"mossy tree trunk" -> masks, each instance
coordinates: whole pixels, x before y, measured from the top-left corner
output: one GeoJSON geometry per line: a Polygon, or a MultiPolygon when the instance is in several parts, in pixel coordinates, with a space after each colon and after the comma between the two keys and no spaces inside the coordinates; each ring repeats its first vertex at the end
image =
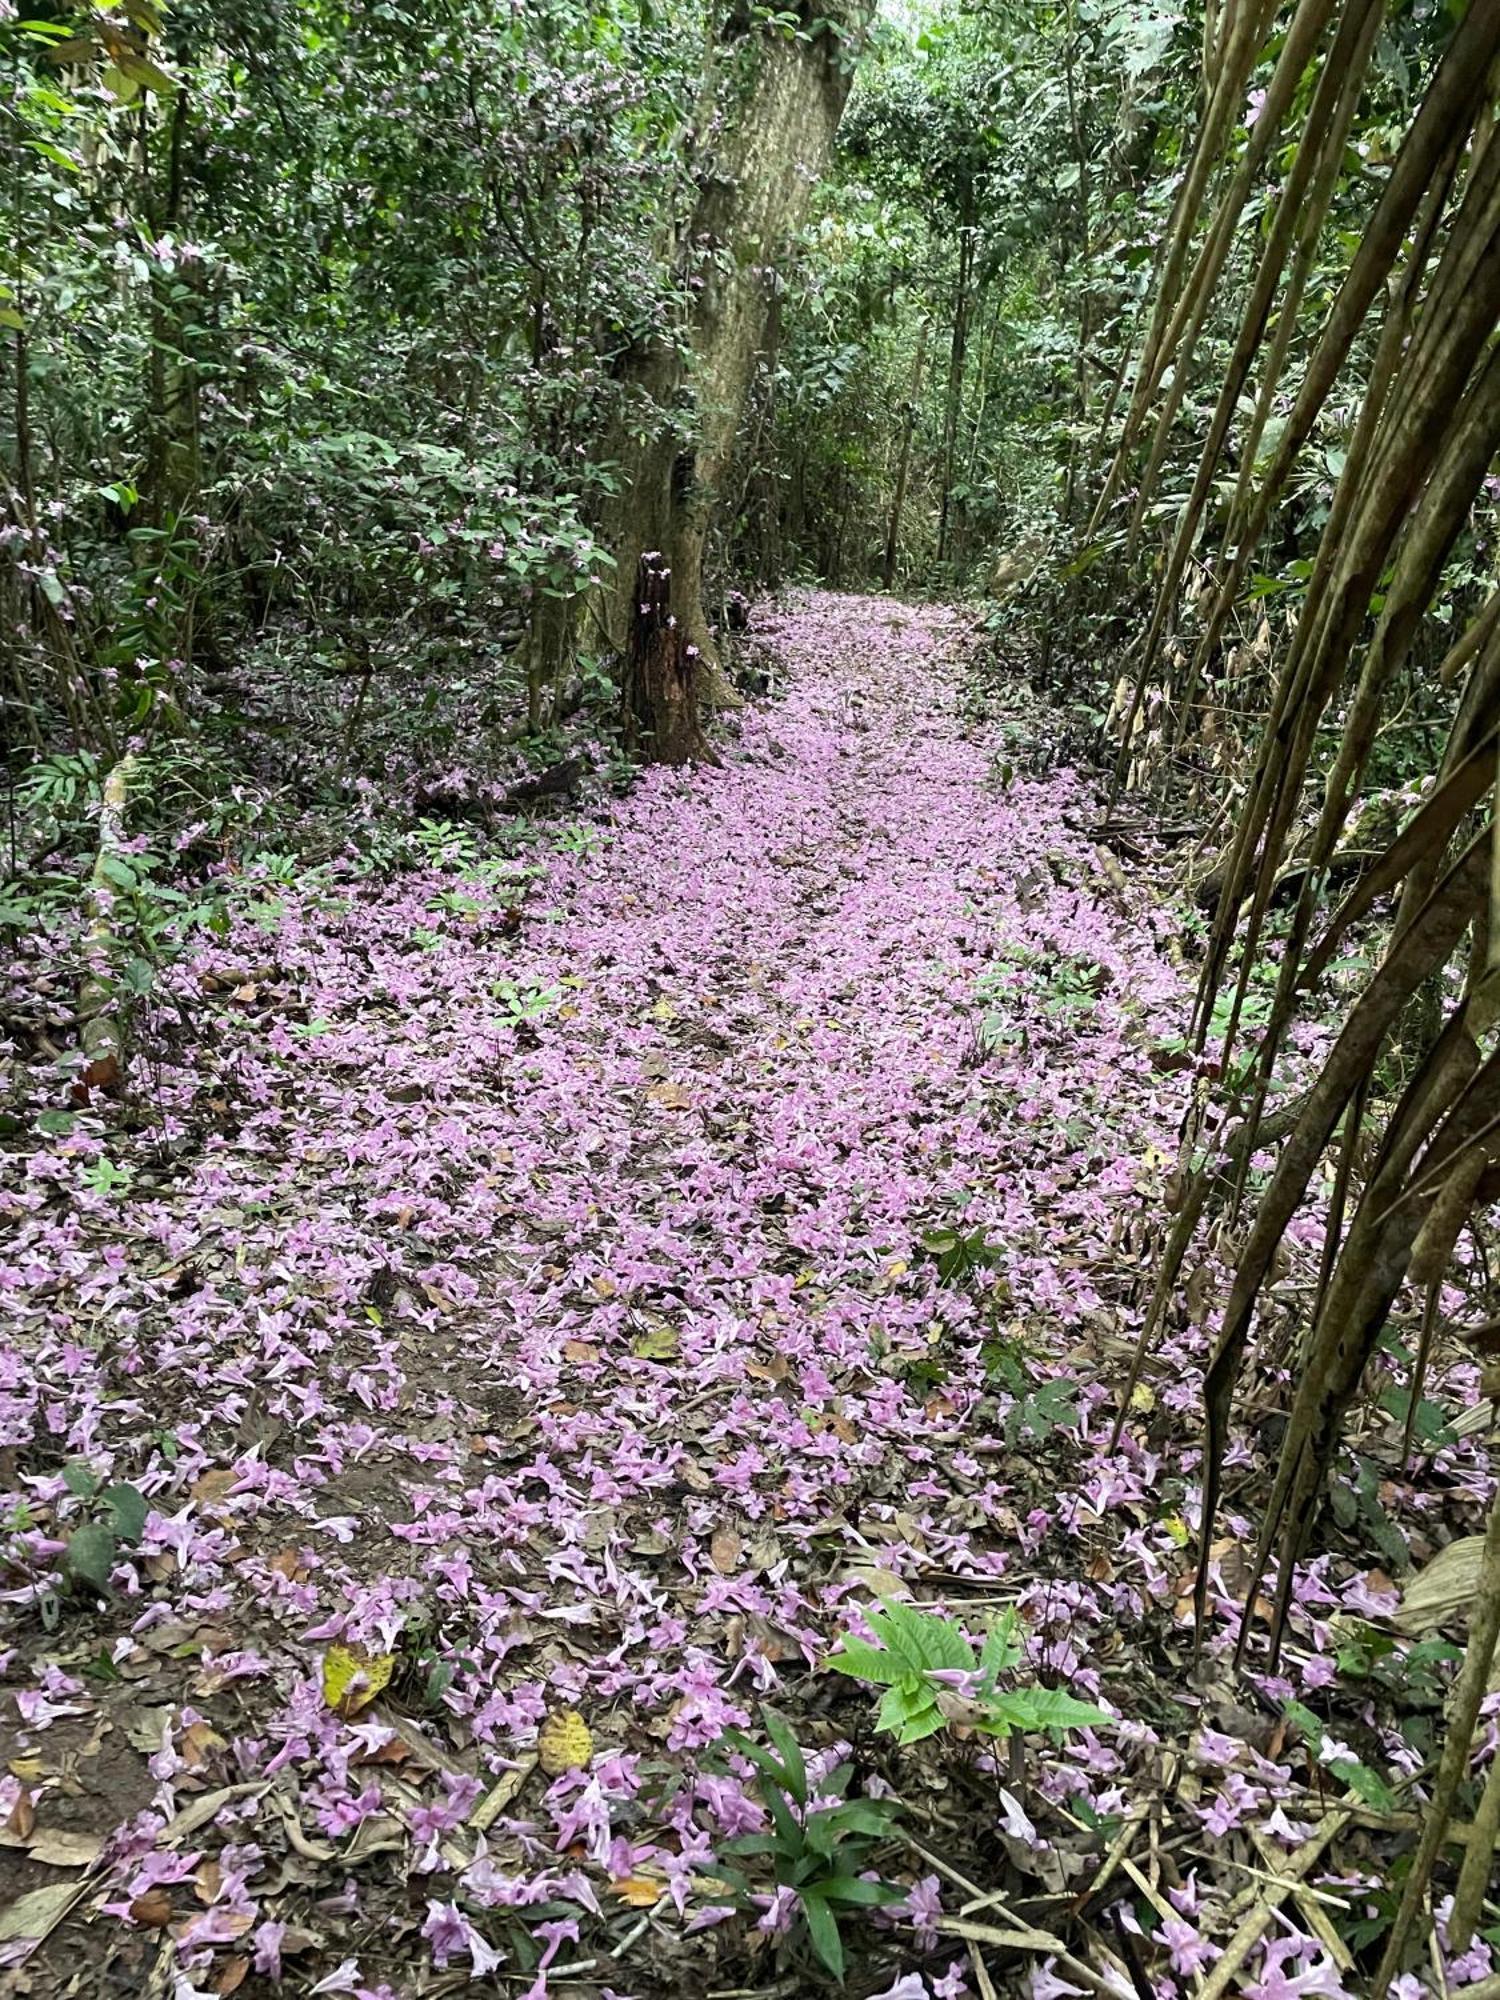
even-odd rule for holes
{"type": "MultiPolygon", "coordinates": [[[[827,165],[869,12],[868,0],[804,0],[797,32],[753,21],[747,8],[736,5],[720,28],[714,52],[717,103],[699,139],[695,164],[696,196],[678,261],[692,302],[681,339],[658,338],[630,357],[625,373],[658,410],[676,410],[678,420],[643,439],[625,438],[614,455],[622,471],[605,534],[616,564],[604,611],[610,638],[622,654],[627,650],[642,555],[650,550],[670,577],[671,602],[682,631],[684,662],[704,700],[725,704],[736,699],[722,673],[703,597],[705,541],[725,487],[775,292],[777,254],[806,216],[812,192],[827,165]]],[[[663,717],[654,737],[665,743],[677,735],[675,719],[663,717]]]]}

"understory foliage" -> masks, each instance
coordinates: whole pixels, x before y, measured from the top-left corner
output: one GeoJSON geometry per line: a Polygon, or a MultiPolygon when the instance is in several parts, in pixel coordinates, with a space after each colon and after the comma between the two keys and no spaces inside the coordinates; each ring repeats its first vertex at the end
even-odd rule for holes
{"type": "MultiPolygon", "coordinates": [[[[698,81],[701,24],[692,10],[472,0],[451,7],[350,9],[267,0],[71,8],[60,0],[0,20],[8,248],[4,280],[5,696],[12,744],[118,755],[124,744],[234,729],[315,731],[290,761],[314,785],[382,757],[371,715],[405,715],[430,768],[476,759],[480,737],[515,724],[517,641],[552,600],[573,600],[609,567],[596,528],[614,477],[603,446],[613,425],[661,421],[618,376],[620,356],[671,329],[679,277],[654,251],[664,222],[684,200],[683,150],[698,81]]],[[[550,718],[534,695],[532,727],[550,718]]]]}
{"type": "MultiPolygon", "coordinates": [[[[1248,1582],[1251,1600],[1275,1564],[1269,1655],[1278,1658],[1301,1560],[1316,1535],[1350,1413],[1393,1354],[1411,1441],[1432,1354],[1467,1346],[1486,1396],[1500,1396],[1500,1363],[1487,1237],[1500,1184],[1500,823],[1495,812],[1500,671],[1493,465],[1500,442],[1500,157],[1490,80],[1500,14],[1483,3],[1389,19],[1379,5],[1232,6],[1209,26],[1200,111],[1156,253],[1142,329],[1089,496],[1090,520],[1059,583],[1070,648],[1117,634],[1125,667],[1101,732],[1115,758],[1115,794],[1190,815],[1208,921],[1191,1040],[1204,1086],[1182,1130],[1180,1194],[1137,1354],[1144,1359],[1208,1219],[1229,1218],[1229,1282],[1206,1380],[1207,1440],[1197,1603],[1203,1616],[1236,1396],[1277,1368],[1289,1371],[1285,1429],[1248,1582]],[[1274,1291],[1279,1252],[1312,1203],[1321,1242],[1316,1284],[1290,1316],[1274,1291]],[[1316,1063],[1298,1063],[1309,1025],[1320,1036],[1316,1063]]],[[[1469,1646],[1423,1828],[1374,1979],[1380,1993],[1425,1949],[1412,1935],[1469,1768],[1500,1622],[1500,1498],[1495,1498],[1469,1646]]],[[[1446,1932],[1462,1950],[1482,1922],[1500,1795],[1493,1763],[1446,1932]]]]}
{"type": "Polygon", "coordinates": [[[787,277],[769,350],[733,548],[757,573],[979,594],[1023,581],[1061,537],[1077,506],[1082,454],[1124,364],[1164,216],[1162,190],[1176,170],[1196,85],[1197,30],[1188,10],[1153,0],[1087,0],[1068,8],[980,2],[918,9],[877,31],[840,132],[837,161],[787,277]]]}

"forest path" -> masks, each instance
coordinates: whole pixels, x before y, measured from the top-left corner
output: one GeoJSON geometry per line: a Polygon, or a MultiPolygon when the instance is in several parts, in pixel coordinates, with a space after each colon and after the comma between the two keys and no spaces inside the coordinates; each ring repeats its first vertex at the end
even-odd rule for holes
{"type": "MultiPolygon", "coordinates": [[[[354,1955],[368,1982],[498,1948],[517,1965],[531,1903],[568,1903],[598,1965],[631,1932],[616,1984],[637,1994],[754,1977],[767,1938],[736,1922],[692,1932],[660,1913],[701,1910],[715,1846],[756,1818],[740,1781],[690,1774],[697,1755],[766,1696],[792,1715],[811,1752],[866,1729],[873,1699],[815,1667],[857,1606],[893,1578],[976,1619],[1011,1600],[1031,1619],[1034,1674],[1109,1699],[1123,1637],[1182,1566],[1139,1445],[1100,1459],[1131,1321],[1118,1234],[1176,1121],[1178,1080],[1152,1068],[1151,1042],[1173,1027],[1179,984],[1152,939],[1166,917],[1116,902],[1088,835],[1097,803],[1066,771],[1029,781],[999,724],[960,716],[965,625],[953,612],[821,595],[761,621],[788,677],[777,700],[744,713],[722,772],[655,771],[528,873],[471,849],[403,879],[287,890],[195,972],[225,997],[218,1077],[179,1078],[168,1114],[239,1107],[194,1161],[126,1206],[84,1202],[70,1251],[80,1308],[126,1330],[125,1377],[85,1364],[33,1268],[45,1340],[34,1389],[53,1433],[90,1436],[100,1467],[141,1481],[153,1508],[131,1578],[85,1647],[112,1646],[122,1681],[101,1691],[37,1663],[25,1742],[83,1776],[66,1824],[97,1833],[143,1808],[113,1887],[118,1912],[154,1890],[180,1814],[226,1786],[190,1843],[195,1855],[253,1840],[272,1862],[232,1863],[182,1906],[182,1961],[203,1984],[254,1930],[270,1965],[280,1922],[319,1934],[301,1962],[321,1976],[354,1955]],[[547,1784],[532,1762],[538,1724],[556,1708],[578,1709],[593,1730],[593,1768],[547,1784]],[[328,1654],[340,1644],[391,1665],[392,1690],[354,1720],[329,1708],[328,1654]],[[317,1905],[358,1865],[358,1924],[317,1905]],[[972,1252],[945,1274],[923,1238],[951,1229],[972,1252]],[[474,1804],[511,1775],[476,1852],[474,1804]],[[663,1898],[643,1936],[636,1907],[663,1898]]],[[[929,1929],[871,1932],[872,1965],[928,1960],[929,1929]]],[[[1061,1800],[1092,1780],[1086,1742],[1038,1780],[1061,1800]]],[[[981,1815],[951,1849],[977,1868],[997,1836],[981,1815]]],[[[155,1933],[116,1931],[122,1977],[155,1933]]],[[[1162,1394],[1190,1409],[1190,1379],[1162,1394]]]]}

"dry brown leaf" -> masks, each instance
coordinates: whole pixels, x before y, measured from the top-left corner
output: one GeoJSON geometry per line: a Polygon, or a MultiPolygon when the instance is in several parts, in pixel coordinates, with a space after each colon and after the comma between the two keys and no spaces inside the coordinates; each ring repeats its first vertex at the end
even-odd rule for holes
{"type": "Polygon", "coordinates": [[[177,1746],[185,1764],[191,1770],[202,1770],[215,1752],[227,1748],[226,1740],[207,1723],[200,1720],[190,1725],[182,1733],[177,1746]]]}
{"type": "Polygon", "coordinates": [[[250,1961],[243,1957],[235,1957],[227,1960],[219,1970],[212,1990],[224,2000],[241,1986],[249,1971],[250,1961]]]}
{"type": "Polygon", "coordinates": [[[476,1834],[484,1832],[518,1793],[525,1780],[537,1766],[538,1758],[533,1754],[521,1760],[515,1769],[504,1774],[475,1807],[467,1821],[468,1828],[476,1834]]]}
{"type": "Polygon", "coordinates": [[[742,1538],[733,1528],[722,1527],[713,1534],[710,1544],[710,1558],[715,1569],[722,1576],[735,1575],[741,1566],[743,1550],[742,1538]]]}
{"type": "Polygon", "coordinates": [[[563,1343],[563,1356],[566,1361],[578,1365],[589,1365],[597,1362],[600,1357],[600,1350],[595,1344],[581,1340],[571,1339],[563,1343]]]}
{"type": "Polygon", "coordinates": [[[68,1881],[38,1889],[16,1899],[0,1911],[0,1943],[27,1947],[18,1953],[5,1955],[7,1964],[18,1964],[55,1929],[88,1891],[84,1881],[68,1881]]]}
{"type": "Polygon", "coordinates": [[[690,1093],[684,1086],[668,1080],[649,1085],[646,1095],[652,1101],[670,1109],[686,1109],[691,1107],[693,1101],[690,1093]]]}
{"type": "Polygon", "coordinates": [[[203,1474],[193,1482],[189,1490],[192,1498],[199,1503],[211,1503],[225,1498],[238,1481],[239,1475],[232,1467],[213,1469],[203,1474]]]}
{"type": "Polygon", "coordinates": [[[740,1614],[736,1613],[727,1622],[725,1634],[726,1649],[731,1656],[748,1652],[755,1653],[776,1665],[804,1659],[802,1649],[797,1641],[774,1626],[760,1614],[740,1614]]]}
{"type": "Polygon", "coordinates": [[[1479,1588],[1485,1539],[1481,1534],[1457,1539],[1446,1546],[1405,1585],[1393,1623],[1406,1636],[1418,1636],[1468,1612],[1479,1588]]]}
{"type": "Polygon", "coordinates": [[[130,1746],[148,1756],[153,1755],[162,1749],[166,1732],[175,1711],[168,1705],[158,1706],[154,1705],[131,1711],[126,1727],[126,1740],[130,1746]]]}
{"type": "Polygon", "coordinates": [[[132,1902],[129,1909],[129,1915],[134,1922],[148,1928],[162,1928],[170,1921],[172,1914],[172,1903],[170,1893],[163,1887],[158,1886],[148,1890],[132,1902]]]}
{"type": "Polygon", "coordinates": [[[56,1829],[42,1829],[35,1833],[27,1845],[27,1854],[31,1860],[46,1866],[62,1868],[91,1867],[97,1860],[105,1845],[102,1835],[56,1829]]]}
{"type": "Polygon", "coordinates": [[[343,1866],[352,1867],[357,1866],[378,1854],[403,1850],[406,1845],[406,1832],[401,1822],[393,1816],[385,1814],[372,1814],[360,1822],[343,1853],[343,1866]]]}
{"type": "Polygon", "coordinates": [[[901,1597],[909,1588],[898,1575],[877,1565],[865,1563],[849,1565],[839,1573],[839,1581],[870,1593],[878,1597],[892,1596],[901,1597]]]}

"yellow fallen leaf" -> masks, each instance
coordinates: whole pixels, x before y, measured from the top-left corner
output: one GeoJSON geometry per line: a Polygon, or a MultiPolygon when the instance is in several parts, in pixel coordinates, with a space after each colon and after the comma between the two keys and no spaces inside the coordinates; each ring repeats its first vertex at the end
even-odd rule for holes
{"type": "Polygon", "coordinates": [[[351,1716],[367,1705],[389,1685],[398,1657],[393,1653],[369,1656],[356,1649],[336,1644],[330,1647],[324,1658],[322,1683],[324,1699],[329,1707],[346,1716],[351,1716]]]}
{"type": "Polygon", "coordinates": [[[1181,1517],[1176,1514],[1165,1517],[1162,1524],[1172,1541],[1180,1548],[1186,1546],[1190,1538],[1190,1531],[1181,1517]]]}
{"type": "Polygon", "coordinates": [[[548,1715],[539,1732],[537,1744],[538,1761],[545,1775],[556,1777],[569,1770],[586,1769],[593,1755],[593,1739],[585,1719],[576,1710],[557,1710],[548,1715]]]}
{"type": "Polygon", "coordinates": [[[1156,1399],[1154,1392],[1146,1383],[1140,1382],[1132,1389],[1130,1397],[1130,1407],[1138,1412],[1149,1413],[1155,1409],[1156,1399]]]}
{"type": "Polygon", "coordinates": [[[676,1330],[669,1326],[660,1326],[641,1334],[632,1344],[632,1354],[638,1358],[657,1360],[671,1360],[676,1358],[678,1353],[678,1335],[676,1330]]]}
{"type": "Polygon", "coordinates": [[[645,1909],[653,1907],[661,1898],[664,1888],[663,1884],[646,1877],[636,1875],[617,1879],[610,1883],[610,1892],[632,1908],[645,1909]]]}

